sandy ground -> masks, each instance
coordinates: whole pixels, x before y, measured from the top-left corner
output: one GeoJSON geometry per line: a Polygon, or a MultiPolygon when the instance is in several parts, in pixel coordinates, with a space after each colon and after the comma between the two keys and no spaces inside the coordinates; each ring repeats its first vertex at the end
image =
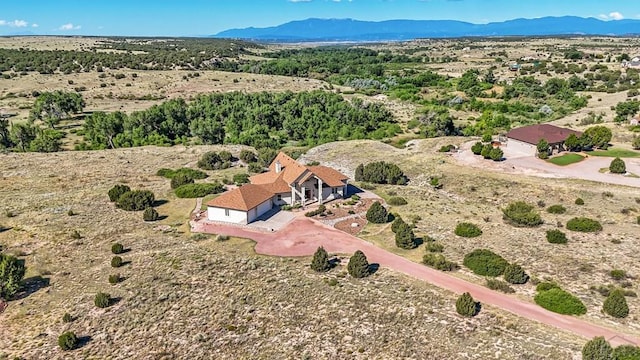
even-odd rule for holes
{"type": "Polygon", "coordinates": [[[473,297],[482,303],[498,307],[518,315],[589,338],[602,335],[615,345],[631,344],[635,345],[640,344],[639,339],[614,330],[593,324],[575,317],[560,315],[546,310],[536,305],[464,280],[411,261],[398,255],[393,254],[370,243],[310,219],[297,218],[282,230],[274,233],[256,232],[244,227],[217,223],[191,222],[192,231],[216,234],[222,234],[252,239],[257,243],[255,249],[260,254],[280,256],[311,256],[320,245],[328,251],[334,253],[351,253],[361,249],[371,262],[428,282],[434,285],[456,293],[470,292],[473,297]]]}
{"type": "MultiPolygon", "coordinates": [[[[458,153],[455,153],[453,157],[459,162],[468,166],[520,175],[535,176],[547,178],[566,178],[577,179],[637,187],[640,187],[640,178],[599,172],[603,168],[608,168],[612,159],[607,157],[588,157],[581,162],[565,166],[558,166],[525,154],[510,152],[507,147],[503,148],[506,160],[501,162],[494,162],[475,155],[471,152],[470,148],[473,142],[470,142],[463,145],[458,153]]],[[[640,174],[640,159],[634,159],[630,158],[625,160],[627,171],[633,174],[640,174]]]]}

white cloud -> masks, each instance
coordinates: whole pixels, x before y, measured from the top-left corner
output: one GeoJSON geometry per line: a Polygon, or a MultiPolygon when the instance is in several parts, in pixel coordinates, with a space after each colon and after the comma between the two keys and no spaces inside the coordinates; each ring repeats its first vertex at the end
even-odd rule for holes
{"type": "Polygon", "coordinates": [[[620,20],[624,19],[624,18],[623,14],[617,11],[615,11],[608,14],[602,14],[598,15],[598,17],[604,20],[620,20]]]}
{"type": "Polygon", "coordinates": [[[33,28],[36,28],[40,26],[36,23],[35,23],[31,25],[33,28]]]}
{"type": "Polygon", "coordinates": [[[28,26],[28,22],[27,22],[24,20],[14,20],[12,21],[0,20],[0,26],[19,27],[24,27],[28,26]]]}
{"type": "Polygon", "coordinates": [[[80,25],[75,25],[71,23],[67,23],[59,27],[59,30],[66,31],[74,30],[78,30],[82,28],[81,27],[80,25]]]}

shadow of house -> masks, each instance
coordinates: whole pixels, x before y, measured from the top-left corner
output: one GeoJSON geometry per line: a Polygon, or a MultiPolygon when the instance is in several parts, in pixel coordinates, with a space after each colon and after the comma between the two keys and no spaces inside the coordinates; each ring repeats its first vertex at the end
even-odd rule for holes
{"type": "Polygon", "coordinates": [[[364,193],[364,191],[356,186],[352,184],[348,184],[347,187],[347,191],[345,197],[345,198],[355,194],[364,193]]]}

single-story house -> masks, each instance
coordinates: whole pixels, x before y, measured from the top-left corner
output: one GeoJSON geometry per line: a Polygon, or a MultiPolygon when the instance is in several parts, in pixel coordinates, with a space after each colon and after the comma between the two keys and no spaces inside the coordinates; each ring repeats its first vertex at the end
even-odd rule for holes
{"type": "Polygon", "coordinates": [[[347,197],[348,177],[333,169],[325,166],[304,166],[281,151],[269,166],[269,171],[249,177],[250,183],[223,194],[208,202],[207,218],[212,221],[219,221],[246,224],[250,223],[274,208],[284,205],[293,205],[298,203],[304,206],[310,203],[317,202],[321,204],[327,201],[347,197]]]}
{"type": "Polygon", "coordinates": [[[559,152],[566,150],[564,147],[564,142],[570,134],[574,134],[579,137],[582,133],[574,130],[563,128],[548,124],[537,124],[513,129],[507,133],[507,143],[502,145],[510,149],[521,153],[525,153],[533,155],[537,154],[537,145],[542,138],[548,142],[551,151],[555,150],[559,152]]]}
{"type": "Polygon", "coordinates": [[[636,117],[634,117],[634,118],[630,120],[630,125],[633,126],[639,126],[640,124],[640,116],[636,117]]]}

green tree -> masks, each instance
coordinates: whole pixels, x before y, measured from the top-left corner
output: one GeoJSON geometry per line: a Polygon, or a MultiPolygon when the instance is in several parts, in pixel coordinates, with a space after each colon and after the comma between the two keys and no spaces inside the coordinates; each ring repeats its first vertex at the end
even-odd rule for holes
{"type": "Polygon", "coordinates": [[[491,157],[491,151],[493,150],[493,146],[490,144],[484,144],[482,150],[480,154],[484,159],[490,159],[491,157]]]}
{"type": "Polygon", "coordinates": [[[158,220],[159,216],[157,210],[152,207],[148,207],[144,210],[143,215],[143,220],[149,222],[158,220]]]}
{"type": "Polygon", "coordinates": [[[549,154],[549,150],[550,148],[548,142],[544,139],[540,139],[540,140],[537,145],[537,149],[538,157],[542,159],[544,159],[548,158],[549,154]]]}
{"type": "Polygon", "coordinates": [[[99,149],[104,148],[108,148],[112,149],[116,148],[116,144],[115,140],[116,136],[124,131],[124,126],[127,115],[119,111],[113,113],[95,112],[85,118],[84,129],[84,137],[91,142],[93,148],[99,149]]]}
{"type": "Polygon", "coordinates": [[[564,143],[564,146],[570,151],[580,151],[581,149],[581,142],[579,138],[573,133],[567,137],[567,138],[564,143]]]}
{"type": "Polygon", "coordinates": [[[503,151],[499,148],[495,147],[497,148],[493,148],[489,153],[490,158],[494,161],[500,161],[502,160],[504,155],[503,151]]]}
{"type": "Polygon", "coordinates": [[[66,331],[59,336],[58,340],[58,344],[61,349],[65,351],[69,351],[75,349],[78,345],[79,340],[78,339],[74,332],[70,331],[66,331]]]}
{"type": "Polygon", "coordinates": [[[116,206],[121,209],[128,211],[140,211],[153,206],[155,199],[153,192],[146,190],[135,190],[124,193],[120,196],[116,202],[116,206]]]}
{"type": "Polygon", "coordinates": [[[629,313],[629,308],[626,300],[624,295],[622,291],[618,289],[614,290],[609,295],[605,300],[603,304],[603,311],[607,314],[614,317],[619,318],[626,318],[629,313]]]}
{"type": "Polygon", "coordinates": [[[382,224],[388,222],[388,215],[387,210],[382,205],[379,201],[375,201],[367,211],[366,218],[369,222],[377,224],[382,224]]]}
{"type": "Polygon", "coordinates": [[[239,157],[240,159],[241,160],[247,164],[255,162],[257,159],[256,154],[252,151],[245,149],[243,149],[240,153],[239,157]]]}
{"type": "Polygon", "coordinates": [[[640,359],[640,348],[630,345],[622,345],[615,348],[612,355],[612,360],[636,360],[640,359]]]}
{"type": "Polygon", "coordinates": [[[640,150],[640,137],[639,135],[635,135],[632,141],[632,145],[633,149],[638,150],[640,150]]]}
{"type": "Polygon", "coordinates": [[[481,155],[484,146],[482,142],[477,142],[471,147],[471,151],[472,151],[474,155],[481,155]]]}
{"type": "Polygon", "coordinates": [[[490,69],[489,69],[483,80],[485,82],[491,84],[495,84],[496,80],[496,78],[492,70],[490,69]]]}
{"type": "Polygon", "coordinates": [[[30,147],[31,142],[36,138],[36,128],[27,123],[16,123],[11,125],[10,135],[11,141],[19,150],[23,151],[27,151],[30,147]]]}
{"type": "Polygon", "coordinates": [[[62,132],[56,130],[48,129],[36,129],[36,137],[30,142],[29,146],[29,150],[33,152],[42,152],[47,153],[60,151],[62,147],[62,142],[61,140],[64,136],[62,132]]]}
{"type": "Polygon", "coordinates": [[[370,275],[369,264],[365,254],[358,249],[350,259],[347,268],[348,268],[348,272],[352,277],[357,278],[362,278],[370,275]]]}
{"type": "Polygon", "coordinates": [[[397,233],[398,229],[402,224],[406,224],[400,215],[394,215],[394,219],[391,226],[391,229],[393,233],[397,233]]]}
{"type": "Polygon", "coordinates": [[[312,262],[310,266],[314,271],[319,272],[325,272],[331,269],[331,265],[329,259],[328,253],[326,251],[323,247],[319,247],[314,254],[312,262]]]}
{"type": "Polygon", "coordinates": [[[505,267],[504,274],[504,279],[508,282],[512,284],[524,284],[529,280],[529,276],[525,272],[523,268],[519,265],[514,263],[515,264],[510,264],[505,267]]]}
{"type": "Polygon", "coordinates": [[[587,342],[583,347],[582,352],[582,360],[612,360],[613,349],[610,344],[606,341],[604,337],[597,337],[587,342]]]}
{"type": "Polygon", "coordinates": [[[171,178],[171,182],[170,184],[172,189],[176,189],[181,186],[184,185],[188,184],[192,184],[194,183],[194,179],[190,176],[185,173],[177,173],[171,178]]]}
{"type": "Polygon", "coordinates": [[[99,308],[106,308],[110,306],[112,301],[110,295],[105,293],[99,292],[95,295],[94,300],[94,305],[99,308]]]}
{"type": "Polygon", "coordinates": [[[13,146],[10,136],[10,132],[9,123],[8,119],[6,119],[2,117],[0,117],[0,149],[5,148],[9,148],[13,146]]]}
{"type": "Polygon", "coordinates": [[[395,235],[396,246],[403,249],[414,249],[417,245],[415,240],[415,236],[411,227],[405,223],[401,223],[397,228],[395,235]]]}
{"type": "Polygon", "coordinates": [[[588,147],[603,148],[607,148],[612,138],[612,133],[610,129],[605,126],[594,126],[586,129],[583,134],[583,146],[588,147]]]}
{"type": "Polygon", "coordinates": [[[355,180],[358,181],[364,181],[364,164],[361,164],[357,166],[355,172],[355,180]]]}
{"type": "Polygon", "coordinates": [[[85,105],[85,103],[81,95],[77,93],[72,93],[59,91],[42,93],[38,96],[30,113],[30,120],[40,120],[53,129],[61,120],[70,116],[70,115],[82,112],[85,105]]]}
{"type": "Polygon", "coordinates": [[[120,197],[123,194],[131,191],[130,187],[126,185],[117,184],[109,190],[108,195],[109,197],[111,202],[116,202],[120,197]]]}
{"type": "Polygon", "coordinates": [[[626,173],[626,166],[625,162],[621,159],[617,157],[610,163],[609,169],[611,173],[618,174],[622,174],[626,173]]]}
{"type": "Polygon", "coordinates": [[[457,299],[456,304],[456,311],[461,315],[465,317],[471,317],[475,316],[478,312],[478,304],[471,295],[467,292],[465,292],[457,299]]]}
{"type": "Polygon", "coordinates": [[[24,260],[17,259],[16,257],[0,253],[0,299],[8,299],[15,295],[21,288],[26,269],[24,260]]]}

